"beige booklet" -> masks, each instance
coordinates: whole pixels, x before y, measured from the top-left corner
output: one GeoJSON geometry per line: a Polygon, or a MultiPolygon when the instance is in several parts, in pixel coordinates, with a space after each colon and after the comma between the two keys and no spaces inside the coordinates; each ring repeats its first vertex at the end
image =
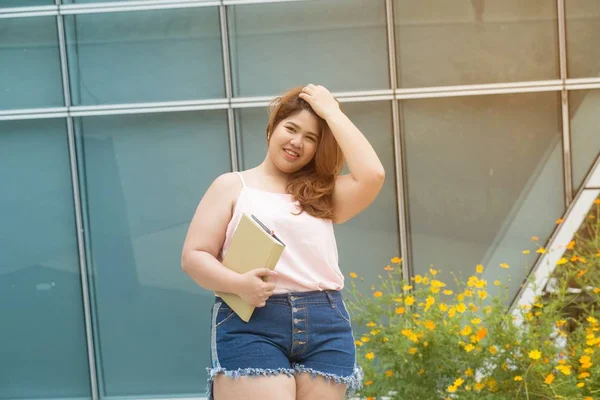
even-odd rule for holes
{"type": "MultiPolygon", "coordinates": [[[[245,273],[254,269],[267,268],[273,270],[283,252],[285,245],[279,238],[254,215],[250,216],[244,213],[237,227],[227,251],[224,255],[222,263],[227,267],[239,273],[245,273]]],[[[251,305],[235,294],[228,293],[216,292],[217,295],[223,299],[240,318],[246,322],[250,320],[255,307],[251,305]]],[[[267,281],[268,277],[263,278],[267,281]]]]}

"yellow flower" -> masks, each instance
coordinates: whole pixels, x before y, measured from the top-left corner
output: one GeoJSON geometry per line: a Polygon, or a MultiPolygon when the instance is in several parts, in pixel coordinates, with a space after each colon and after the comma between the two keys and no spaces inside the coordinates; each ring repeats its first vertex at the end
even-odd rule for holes
{"type": "Polygon", "coordinates": [[[507,269],[511,267],[509,265],[505,263],[501,263],[500,266],[502,268],[507,269]]]}
{"type": "Polygon", "coordinates": [[[428,319],[425,323],[425,327],[430,330],[434,330],[436,326],[434,322],[429,320],[428,319]]]}
{"type": "Polygon", "coordinates": [[[387,370],[385,373],[386,377],[391,377],[393,375],[393,371],[391,370],[387,370]]]}
{"type": "Polygon", "coordinates": [[[493,345],[489,347],[489,349],[490,353],[494,355],[497,354],[497,348],[493,345]]]}
{"type": "Polygon", "coordinates": [[[425,285],[429,284],[429,278],[427,277],[423,277],[422,283],[425,285]]]}
{"type": "Polygon", "coordinates": [[[570,241],[566,248],[570,250],[574,248],[576,243],[573,239],[571,242],[570,241]]]}
{"type": "Polygon", "coordinates": [[[465,336],[467,336],[471,334],[472,332],[471,326],[467,325],[460,331],[460,335],[465,336]]]}
{"type": "Polygon", "coordinates": [[[456,310],[457,311],[460,313],[464,313],[466,310],[466,305],[463,303],[461,303],[457,305],[456,310]]]}
{"type": "Polygon", "coordinates": [[[366,354],[365,357],[369,360],[373,360],[375,357],[374,353],[372,352],[370,352],[366,354]]]}
{"type": "Polygon", "coordinates": [[[564,374],[565,375],[571,375],[571,366],[567,365],[559,365],[558,367],[557,365],[557,370],[558,370],[564,374]]]}
{"type": "Polygon", "coordinates": [[[443,293],[445,295],[452,295],[453,293],[453,291],[451,290],[444,290],[443,293]]]}
{"type": "Polygon", "coordinates": [[[590,324],[594,325],[598,324],[598,323],[597,319],[591,316],[587,318],[587,320],[590,324]]]}
{"type": "Polygon", "coordinates": [[[464,380],[461,378],[457,378],[453,384],[453,386],[459,387],[460,386],[464,383],[464,380]]]}
{"type": "Polygon", "coordinates": [[[466,352],[471,352],[474,348],[475,350],[475,346],[471,344],[469,344],[464,347],[464,348],[466,352]]]}
{"type": "Polygon", "coordinates": [[[370,340],[370,338],[365,336],[364,335],[361,339],[362,342],[365,343],[369,342],[370,340]]]}
{"type": "MultiPolygon", "coordinates": [[[[435,288],[441,288],[446,287],[446,284],[441,281],[434,279],[432,279],[431,282],[431,286],[435,288]]],[[[422,282],[426,283],[425,280],[422,282]]]]}
{"type": "Polygon", "coordinates": [[[377,291],[373,293],[373,296],[377,298],[382,297],[383,293],[381,291],[377,291]]]}
{"type": "Polygon", "coordinates": [[[546,249],[542,247],[540,247],[537,251],[536,249],[536,253],[540,254],[544,254],[546,253],[546,249]]]}
{"type": "Polygon", "coordinates": [[[476,272],[480,274],[482,274],[484,272],[484,268],[483,265],[479,264],[476,267],[476,272]]]}
{"type": "Polygon", "coordinates": [[[442,312],[446,312],[448,309],[448,308],[447,304],[443,303],[441,303],[440,305],[439,303],[439,308],[442,312]]]}
{"type": "Polygon", "coordinates": [[[498,280],[496,280],[492,283],[496,286],[500,286],[501,284],[502,283],[498,280]]]}
{"type": "Polygon", "coordinates": [[[473,292],[472,291],[467,289],[467,290],[464,291],[464,296],[468,297],[472,297],[473,296],[473,292]]]}
{"type": "Polygon", "coordinates": [[[429,269],[431,275],[434,276],[436,276],[438,272],[438,271],[432,268],[430,268],[430,271],[429,269]]]}
{"type": "Polygon", "coordinates": [[[539,350],[533,350],[529,352],[529,358],[536,360],[540,359],[542,354],[541,353],[539,350]]]}
{"type": "Polygon", "coordinates": [[[415,298],[412,296],[407,296],[404,301],[407,306],[410,306],[414,304],[415,302],[415,298]]]}
{"type": "Polygon", "coordinates": [[[523,380],[522,376],[515,376],[514,379],[514,381],[523,381],[523,380]]]}
{"type": "Polygon", "coordinates": [[[403,288],[404,291],[407,291],[412,289],[414,287],[410,285],[404,285],[403,288]]]}
{"type": "Polygon", "coordinates": [[[477,318],[475,318],[471,320],[471,323],[475,325],[477,325],[481,323],[481,319],[477,318]]]}
{"type": "Polygon", "coordinates": [[[486,299],[488,295],[486,291],[482,290],[479,290],[478,292],[478,296],[482,299],[486,299]]]}
{"type": "Polygon", "coordinates": [[[580,357],[579,362],[582,364],[587,364],[591,363],[591,358],[587,355],[580,357]]]}
{"type": "Polygon", "coordinates": [[[468,377],[472,377],[473,375],[473,370],[470,368],[469,368],[465,371],[465,375],[468,377]]]}
{"type": "Polygon", "coordinates": [[[402,258],[396,257],[395,257],[391,259],[391,262],[394,263],[400,263],[402,262],[402,258]]]}
{"type": "Polygon", "coordinates": [[[455,307],[451,307],[448,312],[448,316],[451,318],[453,318],[456,314],[456,309],[455,307]]]}
{"type": "Polygon", "coordinates": [[[585,383],[581,382],[576,385],[578,388],[581,388],[585,386],[585,383]]]}
{"type": "Polygon", "coordinates": [[[530,251],[528,250],[524,250],[521,252],[525,255],[531,254],[530,253],[530,251]]]}
{"type": "Polygon", "coordinates": [[[562,265],[567,263],[569,261],[564,257],[563,257],[555,263],[558,265],[562,265]]]}
{"type": "Polygon", "coordinates": [[[403,307],[399,307],[395,309],[395,313],[398,314],[404,314],[405,312],[405,308],[403,307]]]}
{"type": "Polygon", "coordinates": [[[380,330],[371,330],[370,333],[373,337],[374,336],[380,333],[380,330]]]}
{"type": "Polygon", "coordinates": [[[422,282],[423,280],[423,279],[420,275],[416,275],[414,278],[415,282],[418,284],[422,282]]]}
{"type": "Polygon", "coordinates": [[[478,392],[482,390],[486,386],[485,384],[480,382],[476,382],[474,386],[474,389],[478,392]]]}
{"type": "Polygon", "coordinates": [[[417,351],[417,348],[413,348],[415,347],[409,349],[409,354],[413,355],[417,353],[418,349],[417,351]]]}
{"type": "Polygon", "coordinates": [[[386,265],[388,266],[384,267],[384,270],[389,271],[393,271],[393,267],[390,266],[390,265],[386,265]]]}
{"type": "Polygon", "coordinates": [[[590,377],[590,373],[588,372],[584,372],[578,375],[578,379],[585,379],[589,377],[590,377]]]}
{"type": "Polygon", "coordinates": [[[350,277],[354,279],[355,278],[357,278],[357,274],[354,272],[352,272],[348,275],[350,275],[350,277]]]}
{"type": "Polygon", "coordinates": [[[456,387],[451,385],[452,386],[448,386],[447,390],[449,393],[453,393],[457,391],[457,388],[456,387]]]}
{"type": "Polygon", "coordinates": [[[401,297],[397,297],[393,298],[394,303],[395,302],[399,302],[398,303],[403,301],[401,297]]]}
{"type": "Polygon", "coordinates": [[[402,334],[408,338],[408,340],[412,341],[415,343],[419,342],[417,341],[419,340],[417,335],[409,329],[405,329],[401,331],[402,334]]]}
{"type": "Polygon", "coordinates": [[[373,322],[369,322],[365,325],[368,327],[374,327],[377,325],[373,322]]]}
{"type": "Polygon", "coordinates": [[[424,310],[427,311],[433,306],[435,302],[435,298],[431,296],[427,296],[429,297],[426,300],[426,304],[424,310]]]}
{"type": "Polygon", "coordinates": [[[555,377],[553,374],[548,374],[545,378],[544,382],[549,385],[554,381],[555,377]]]}

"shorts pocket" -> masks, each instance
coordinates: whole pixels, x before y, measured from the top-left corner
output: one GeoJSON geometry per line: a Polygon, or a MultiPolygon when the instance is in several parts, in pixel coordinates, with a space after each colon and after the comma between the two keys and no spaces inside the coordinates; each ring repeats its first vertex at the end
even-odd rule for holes
{"type": "Polygon", "coordinates": [[[216,309],[216,318],[214,319],[216,329],[228,321],[232,319],[235,314],[233,310],[225,303],[221,301],[216,309]]]}
{"type": "Polygon", "coordinates": [[[335,309],[336,309],[338,314],[348,323],[351,324],[351,318],[344,302],[343,301],[339,301],[336,305],[335,309]]]}

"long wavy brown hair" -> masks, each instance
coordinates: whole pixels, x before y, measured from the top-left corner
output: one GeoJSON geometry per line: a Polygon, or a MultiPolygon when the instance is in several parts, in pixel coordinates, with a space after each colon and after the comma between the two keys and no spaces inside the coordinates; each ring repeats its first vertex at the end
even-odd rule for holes
{"type": "Polygon", "coordinates": [[[298,96],[302,91],[302,87],[297,87],[288,91],[281,96],[274,99],[269,108],[269,121],[266,129],[267,141],[277,126],[284,120],[304,110],[308,111],[317,118],[320,129],[320,137],[315,155],[311,161],[300,170],[290,174],[286,189],[300,204],[301,212],[305,211],[312,216],[325,219],[333,220],[333,193],[336,179],[342,170],[344,163],[343,153],[326,122],[318,116],[307,102],[298,96]]]}

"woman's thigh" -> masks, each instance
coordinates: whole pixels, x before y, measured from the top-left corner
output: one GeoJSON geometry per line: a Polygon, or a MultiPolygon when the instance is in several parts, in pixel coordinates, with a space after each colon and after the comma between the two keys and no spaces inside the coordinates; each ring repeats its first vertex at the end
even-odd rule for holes
{"type": "MultiPolygon", "coordinates": [[[[296,382],[293,376],[283,374],[272,376],[246,376],[233,378],[223,375],[218,375],[215,379],[213,385],[213,392],[214,400],[231,400],[250,399],[273,400],[292,400],[296,399],[296,382]]],[[[314,397],[320,399],[322,397],[314,397]]]]}
{"type": "Polygon", "coordinates": [[[330,379],[326,379],[320,376],[313,377],[308,373],[301,373],[296,376],[296,400],[311,400],[315,399],[324,400],[343,400],[346,392],[347,387],[346,384],[340,383],[336,383],[330,379]]]}

